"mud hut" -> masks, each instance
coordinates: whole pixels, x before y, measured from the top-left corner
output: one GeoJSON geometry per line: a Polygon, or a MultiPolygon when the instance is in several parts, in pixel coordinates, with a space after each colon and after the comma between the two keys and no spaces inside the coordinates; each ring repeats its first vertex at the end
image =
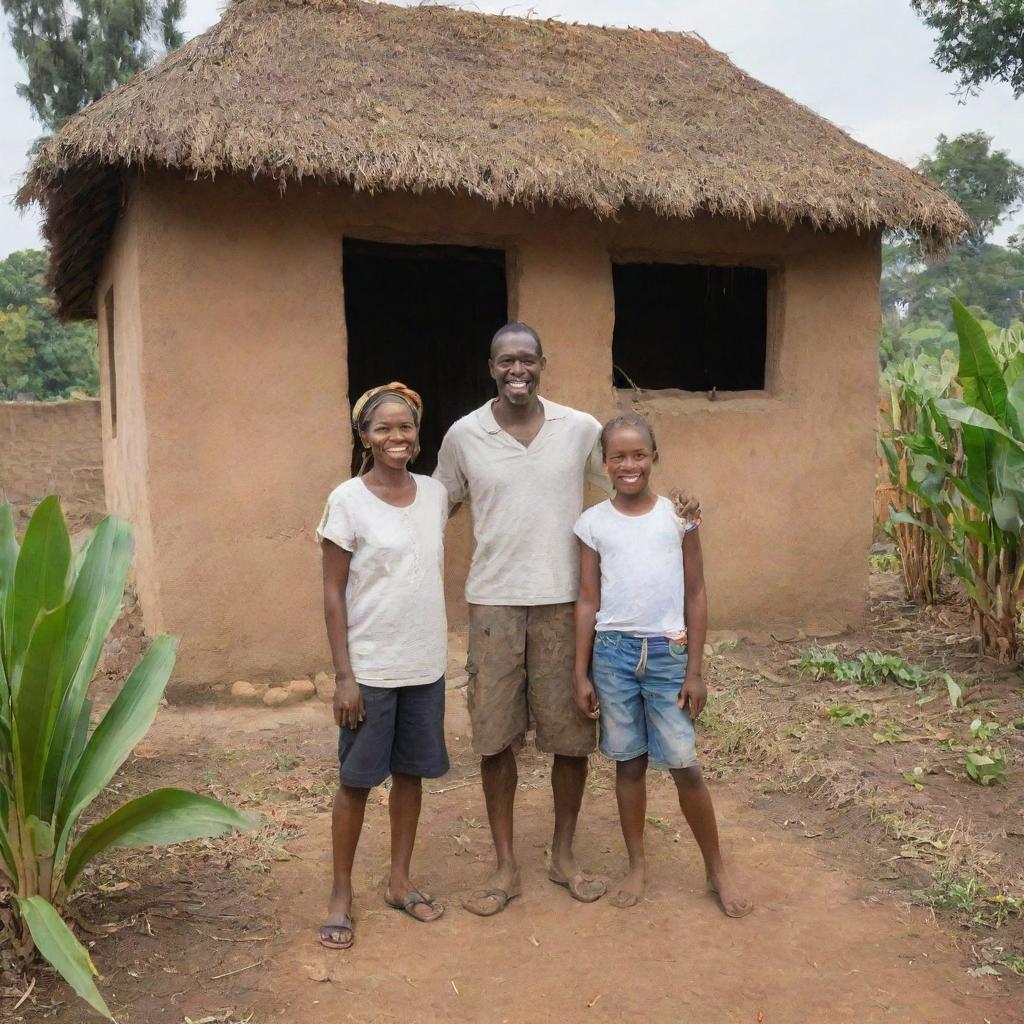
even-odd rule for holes
{"type": "MultiPolygon", "coordinates": [[[[837,629],[862,616],[872,515],[881,231],[899,226],[940,248],[966,229],[966,217],[934,185],[746,74],[696,35],[572,25],[424,6],[406,8],[349,0],[235,0],[217,25],[71,119],[39,155],[19,199],[43,205],[59,311],[67,318],[99,318],[105,473],[108,505],[136,524],[138,587],[147,627],[181,635],[180,679],[191,683],[304,674],[326,666],[317,551],[310,537],[325,496],[350,467],[349,399],[370,383],[401,376],[425,394],[428,429],[421,468],[429,471],[443,429],[492,393],[483,362],[489,333],[510,316],[538,326],[549,356],[544,394],[602,416],[635,402],[652,417],[664,454],[659,476],[701,494],[715,627],[837,629]]],[[[460,620],[469,523],[455,523],[449,545],[450,617],[460,620]]]]}

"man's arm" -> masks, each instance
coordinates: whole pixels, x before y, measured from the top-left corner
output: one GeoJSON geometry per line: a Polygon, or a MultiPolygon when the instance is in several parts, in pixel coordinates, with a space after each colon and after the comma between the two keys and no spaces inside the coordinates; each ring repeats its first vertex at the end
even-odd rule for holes
{"type": "Polygon", "coordinates": [[[352,553],[325,538],[321,543],[323,566],[323,585],[325,620],[335,671],[334,717],[337,725],[355,729],[366,716],[362,696],[352,671],[349,658],[346,592],[352,553]]]}
{"type": "Polygon", "coordinates": [[[433,474],[435,478],[444,485],[448,493],[449,503],[449,517],[454,516],[468,496],[468,484],[461,463],[460,453],[452,438],[452,429],[444,435],[438,454],[437,466],[433,474]]]}
{"type": "Polygon", "coordinates": [[[707,697],[707,689],[702,674],[704,648],[707,630],[708,606],[699,529],[691,529],[685,535],[683,541],[685,604],[685,621],[688,639],[688,654],[686,676],[677,702],[681,709],[688,705],[691,719],[696,720],[704,708],[707,697]]]}
{"type": "Polygon", "coordinates": [[[590,677],[590,669],[597,612],[600,606],[600,559],[598,553],[581,541],[579,545],[581,562],[580,589],[575,608],[576,655],[575,660],[575,699],[578,707],[588,718],[597,719],[599,714],[597,695],[590,677]]]}

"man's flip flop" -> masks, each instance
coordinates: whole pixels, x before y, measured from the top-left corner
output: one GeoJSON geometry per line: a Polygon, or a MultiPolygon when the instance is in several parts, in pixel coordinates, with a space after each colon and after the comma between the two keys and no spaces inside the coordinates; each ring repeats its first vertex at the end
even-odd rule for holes
{"type": "Polygon", "coordinates": [[[385,901],[387,905],[404,913],[421,923],[430,923],[440,918],[444,912],[444,905],[436,904],[431,897],[416,890],[410,890],[401,901],[394,900],[385,895],[385,901]],[[435,915],[427,918],[421,917],[414,913],[412,908],[421,905],[437,911],[435,915]]]}
{"type": "Polygon", "coordinates": [[[494,916],[504,910],[511,900],[521,895],[521,891],[517,890],[509,892],[499,888],[490,888],[476,891],[463,901],[463,908],[474,915],[484,917],[494,916]]]}
{"type": "Polygon", "coordinates": [[[595,878],[589,878],[582,873],[577,874],[571,879],[564,877],[552,869],[548,876],[552,882],[568,889],[573,898],[582,903],[593,903],[600,899],[606,892],[606,885],[603,880],[595,878]]]}
{"type": "Polygon", "coordinates": [[[320,926],[319,935],[319,941],[321,945],[329,949],[344,950],[352,946],[354,939],[353,923],[349,914],[330,914],[324,924],[320,926]],[[348,932],[347,941],[339,937],[333,939],[331,935],[346,931],[348,932]]]}

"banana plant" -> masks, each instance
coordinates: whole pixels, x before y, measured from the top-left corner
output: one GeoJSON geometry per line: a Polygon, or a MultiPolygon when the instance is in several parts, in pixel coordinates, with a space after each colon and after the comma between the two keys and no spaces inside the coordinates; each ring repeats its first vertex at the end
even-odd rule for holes
{"type": "Polygon", "coordinates": [[[94,1010],[113,1019],[95,983],[96,968],[60,914],[87,864],[108,849],[175,843],[253,826],[247,817],[213,799],[175,788],[159,789],[125,803],[108,816],[81,830],[79,822],[152,724],[175,661],[175,642],[165,635],[155,639],[95,728],[88,693],[106,638],[118,615],[133,549],[130,526],[113,516],[102,520],[79,551],[74,554],[59,501],[52,495],[38,504],[19,546],[10,504],[0,505],[0,913],[17,952],[26,959],[36,948],[94,1010]]]}
{"type": "Polygon", "coordinates": [[[900,565],[905,591],[909,600],[931,605],[939,600],[939,586],[946,562],[947,546],[933,535],[947,526],[948,508],[943,488],[947,474],[945,440],[932,414],[931,400],[949,395],[956,368],[952,353],[947,352],[940,361],[926,354],[891,365],[882,377],[889,392],[879,433],[879,444],[890,478],[889,502],[891,517],[886,526],[900,553],[900,565]],[[931,529],[919,529],[894,514],[905,513],[931,529]]]}
{"type": "Polygon", "coordinates": [[[981,651],[1007,663],[1018,659],[1017,611],[1024,566],[1024,353],[1008,345],[1001,359],[997,358],[981,325],[961,303],[952,299],[953,317],[961,345],[957,381],[963,396],[930,399],[926,404],[930,433],[918,431],[904,439],[921,461],[920,481],[915,477],[916,492],[932,502],[933,509],[941,509],[943,522],[926,521],[907,511],[892,515],[892,522],[914,525],[945,547],[953,572],[961,579],[972,608],[975,629],[981,651]]]}

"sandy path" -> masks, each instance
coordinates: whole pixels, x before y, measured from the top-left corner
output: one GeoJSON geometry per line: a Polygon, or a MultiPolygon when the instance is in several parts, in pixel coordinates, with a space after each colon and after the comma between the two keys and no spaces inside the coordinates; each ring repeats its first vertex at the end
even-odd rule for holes
{"type": "MultiPolygon", "coordinates": [[[[373,798],[357,863],[357,943],[347,954],[324,951],[314,940],[329,881],[329,815],[319,813],[304,820],[305,834],[287,845],[295,859],[271,866],[281,933],[264,951],[265,965],[206,987],[206,1004],[254,1008],[256,1021],[457,1022],[626,1021],[776,1024],[915,1022],[1014,1024],[1024,1018],[1005,982],[967,976],[968,958],[926,913],[874,897],[872,886],[841,865],[828,841],[794,835],[739,781],[714,787],[727,851],[758,902],[756,913],[739,922],[726,919],[703,889],[700,861],[665,779],[652,785],[649,815],[661,821],[648,829],[652,879],[647,901],[625,912],[604,903],[583,907],[545,879],[544,851],[550,832],[550,801],[544,761],[535,755],[524,757],[516,824],[526,892],[502,916],[482,921],[460,910],[457,895],[482,881],[489,855],[482,801],[464,736],[465,719],[456,694],[449,716],[454,771],[432,787],[447,791],[426,797],[415,868],[421,884],[448,903],[448,914],[433,926],[419,924],[383,906],[379,891],[387,856],[387,809],[373,798]]],[[[149,743],[189,742],[193,735],[214,730],[222,742],[267,742],[268,714],[275,714],[274,743],[299,732],[305,745],[330,751],[334,736],[327,709],[315,703],[279,711],[179,709],[163,716],[149,743]]],[[[578,852],[587,869],[614,876],[623,863],[609,774],[596,772],[585,803],[578,852]]]]}

